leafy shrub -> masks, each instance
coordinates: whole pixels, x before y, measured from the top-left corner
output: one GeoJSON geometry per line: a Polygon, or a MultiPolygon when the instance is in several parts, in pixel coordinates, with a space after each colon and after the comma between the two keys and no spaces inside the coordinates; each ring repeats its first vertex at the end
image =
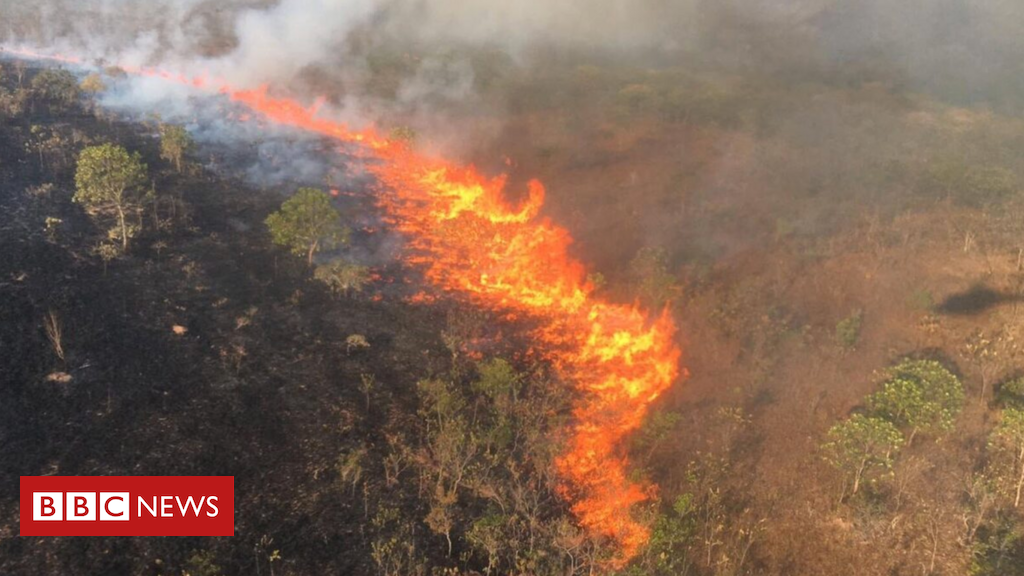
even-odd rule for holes
{"type": "Polygon", "coordinates": [[[889,379],[884,382],[880,391],[867,397],[867,403],[873,414],[911,432],[909,440],[919,431],[930,433],[946,432],[952,429],[957,416],[962,409],[964,401],[963,385],[957,377],[935,360],[905,360],[889,370],[889,379]]]}
{"type": "Polygon", "coordinates": [[[369,268],[357,264],[353,264],[340,260],[336,260],[327,264],[318,266],[314,272],[314,278],[327,285],[334,294],[341,294],[348,296],[352,291],[361,292],[363,288],[371,279],[369,268]]]}
{"type": "Polygon", "coordinates": [[[855,347],[860,338],[862,326],[863,312],[858,309],[851,313],[851,315],[839,321],[836,326],[835,331],[835,337],[837,342],[844,348],[850,349],[855,347]]]}
{"type": "Polygon", "coordinates": [[[1003,383],[999,388],[996,397],[997,403],[1003,407],[1024,410],[1024,376],[1018,376],[1003,383]]]}

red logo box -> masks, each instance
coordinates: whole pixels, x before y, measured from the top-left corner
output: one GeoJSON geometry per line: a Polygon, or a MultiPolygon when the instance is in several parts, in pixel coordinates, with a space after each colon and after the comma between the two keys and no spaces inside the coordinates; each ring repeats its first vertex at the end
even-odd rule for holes
{"type": "Polygon", "coordinates": [[[234,536],[234,478],[226,476],[206,477],[80,476],[22,476],[20,484],[20,536],[234,536]]]}

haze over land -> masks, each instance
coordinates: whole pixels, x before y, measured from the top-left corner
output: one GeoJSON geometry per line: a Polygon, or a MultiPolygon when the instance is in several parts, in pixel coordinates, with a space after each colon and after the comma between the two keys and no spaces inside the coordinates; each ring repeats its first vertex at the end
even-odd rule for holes
{"type": "Polygon", "coordinates": [[[237,477],[236,538],[0,541],[0,571],[188,574],[481,574],[1015,576],[1024,573],[1024,355],[1019,317],[1024,287],[1024,5],[1008,1],[679,0],[525,2],[318,0],[1,2],[0,116],[0,313],[0,439],[12,446],[0,458],[0,534],[14,530],[18,474],[228,474],[237,477]],[[97,200],[81,176],[91,154],[144,164],[128,192],[127,212],[97,200]]]}

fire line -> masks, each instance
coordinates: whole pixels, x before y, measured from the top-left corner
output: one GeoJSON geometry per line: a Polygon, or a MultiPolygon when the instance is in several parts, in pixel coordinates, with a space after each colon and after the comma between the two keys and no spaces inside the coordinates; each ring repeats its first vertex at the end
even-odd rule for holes
{"type": "MultiPolygon", "coordinates": [[[[633,306],[608,302],[595,294],[582,264],[568,254],[572,239],[568,231],[540,215],[546,188],[537,180],[529,182],[527,198],[520,206],[510,206],[504,196],[505,176],[487,179],[473,168],[418,153],[403,142],[383,138],[371,128],[359,131],[317,115],[321,102],[308,107],[292,99],[272,97],[266,87],[244,91],[204,77],[193,78],[152,69],[127,69],[128,72],[218,91],[274,123],[365,146],[378,161],[367,166],[383,188],[379,202],[393,225],[408,238],[408,262],[423,269],[428,280],[440,289],[468,294],[473,301],[488,308],[514,308],[544,321],[532,336],[550,349],[548,356],[561,375],[581,392],[566,452],[555,461],[562,481],[561,488],[581,526],[595,536],[614,539],[620,550],[614,564],[621,566],[638,553],[649,539],[649,528],[632,516],[632,506],[650,499],[656,487],[629,480],[621,443],[641,425],[651,403],[680,377],[680,350],[674,341],[675,325],[668,310],[653,316],[633,306]]],[[[50,57],[25,51],[10,51],[22,56],[78,63],[82,60],[66,56],[50,57]]]]}

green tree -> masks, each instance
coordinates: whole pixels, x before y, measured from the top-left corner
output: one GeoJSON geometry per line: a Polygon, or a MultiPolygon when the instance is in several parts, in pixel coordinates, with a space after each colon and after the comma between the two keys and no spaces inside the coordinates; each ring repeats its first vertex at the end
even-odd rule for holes
{"type": "Polygon", "coordinates": [[[330,197],[320,190],[309,188],[300,188],[293,197],[283,203],[281,209],[269,216],[265,221],[275,243],[287,247],[296,255],[307,254],[307,263],[312,264],[314,254],[322,247],[332,247],[348,242],[349,230],[342,225],[340,216],[331,204],[330,197]]]}
{"type": "Polygon", "coordinates": [[[823,446],[826,452],[828,461],[845,475],[847,484],[852,482],[852,493],[856,494],[865,478],[874,471],[891,469],[896,455],[903,443],[903,436],[893,424],[883,419],[858,414],[833,426],[828,432],[829,441],[823,446]]]}
{"type": "Polygon", "coordinates": [[[339,260],[335,260],[326,264],[317,266],[314,272],[314,278],[326,284],[334,294],[342,294],[346,296],[352,291],[361,292],[363,288],[371,279],[370,271],[368,267],[339,260]]]}
{"type": "Polygon", "coordinates": [[[61,108],[69,108],[77,102],[80,96],[80,87],[73,74],[66,70],[58,69],[48,69],[40,72],[32,79],[31,86],[34,92],[51,103],[61,108]]]}
{"type": "Polygon", "coordinates": [[[1024,410],[1024,376],[1018,376],[1005,382],[1000,386],[995,400],[1003,407],[1024,410]]]}
{"type": "Polygon", "coordinates": [[[1019,185],[1015,172],[1003,167],[994,165],[975,165],[961,158],[936,158],[931,161],[924,177],[924,183],[926,187],[946,194],[963,204],[971,206],[981,206],[1006,199],[1016,191],[1019,185]]]}
{"type": "Polygon", "coordinates": [[[75,178],[76,186],[74,201],[85,205],[95,212],[116,214],[122,250],[128,250],[129,230],[126,220],[126,212],[139,206],[143,197],[143,187],[147,179],[147,170],[138,153],[130,153],[122,147],[110,143],[86,148],[80,154],[75,178]]]}
{"type": "Polygon", "coordinates": [[[177,171],[181,173],[183,160],[193,147],[194,143],[190,135],[184,127],[178,125],[166,124],[160,124],[161,146],[161,158],[174,164],[177,171]]]}
{"type": "Polygon", "coordinates": [[[1014,508],[1019,507],[1024,486],[1024,410],[1009,408],[1004,410],[999,424],[990,436],[989,446],[996,467],[1001,470],[999,477],[1010,487],[1013,494],[1014,508]]]}
{"type": "Polygon", "coordinates": [[[908,442],[912,442],[915,435],[920,431],[928,433],[939,433],[951,430],[964,402],[964,392],[962,384],[958,378],[935,360],[905,360],[889,370],[889,379],[882,384],[882,389],[867,398],[867,403],[874,415],[886,419],[900,428],[910,430],[908,442]]]}

